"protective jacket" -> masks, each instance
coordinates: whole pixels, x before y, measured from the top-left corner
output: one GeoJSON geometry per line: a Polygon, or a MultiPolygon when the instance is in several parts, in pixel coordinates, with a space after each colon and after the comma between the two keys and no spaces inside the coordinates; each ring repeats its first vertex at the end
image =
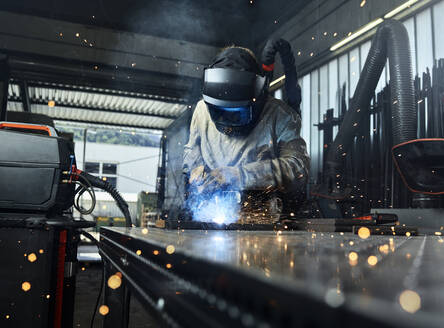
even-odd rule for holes
{"type": "Polygon", "coordinates": [[[219,132],[210,117],[206,104],[202,101],[198,102],[192,117],[189,140],[184,149],[183,171],[188,176],[191,171],[202,164],[208,172],[217,168],[226,166],[239,168],[241,183],[240,190],[264,190],[272,188],[289,193],[305,191],[309,169],[309,157],[306,150],[306,142],[300,137],[301,121],[300,116],[282,101],[269,96],[266,101],[257,124],[248,135],[232,136],[219,132]]]}

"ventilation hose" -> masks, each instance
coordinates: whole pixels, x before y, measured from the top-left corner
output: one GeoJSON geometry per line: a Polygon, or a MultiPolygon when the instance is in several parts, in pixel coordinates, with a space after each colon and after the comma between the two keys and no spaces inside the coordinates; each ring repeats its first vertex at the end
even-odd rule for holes
{"type": "Polygon", "coordinates": [[[326,156],[323,186],[319,189],[329,193],[337,191],[335,187],[342,174],[342,162],[360,128],[362,121],[368,118],[370,105],[372,99],[387,58],[389,59],[392,118],[392,128],[393,146],[416,138],[417,134],[415,97],[409,40],[407,31],[403,24],[394,20],[386,20],[378,29],[373,39],[372,44],[349,108],[345,115],[337,135],[326,156]]]}
{"type": "Polygon", "coordinates": [[[262,53],[262,67],[267,77],[271,80],[273,74],[275,57],[276,53],[279,52],[285,76],[285,81],[286,103],[300,114],[301,93],[301,89],[298,83],[298,77],[296,68],[294,55],[289,42],[281,38],[277,39],[272,38],[267,41],[262,53]]]}

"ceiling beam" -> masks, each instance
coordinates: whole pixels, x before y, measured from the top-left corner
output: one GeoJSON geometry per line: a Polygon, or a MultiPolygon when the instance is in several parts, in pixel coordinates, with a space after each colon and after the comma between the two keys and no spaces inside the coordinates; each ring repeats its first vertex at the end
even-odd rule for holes
{"type": "Polygon", "coordinates": [[[166,128],[162,128],[150,126],[145,126],[131,125],[112,123],[108,123],[97,121],[91,121],[72,119],[62,119],[54,117],[50,117],[55,121],[64,122],[72,122],[86,124],[91,124],[105,126],[109,126],[126,128],[143,129],[159,131],[162,131],[166,128]]]}
{"type": "Polygon", "coordinates": [[[183,98],[176,98],[161,96],[152,95],[132,92],[128,92],[120,90],[115,90],[98,88],[77,86],[78,85],[72,85],[66,86],[55,83],[27,82],[28,87],[31,87],[43,89],[59,90],[85,93],[91,95],[101,95],[122,97],[134,99],[141,99],[157,101],[165,103],[174,104],[187,104],[183,98]],[[93,88],[91,89],[85,89],[87,88],[93,88]]]}
{"type": "MultiPolygon", "coordinates": [[[[165,119],[170,119],[174,120],[181,114],[175,115],[166,115],[150,113],[143,113],[137,112],[127,111],[112,109],[107,109],[95,107],[68,104],[64,103],[55,103],[55,107],[51,108],[55,111],[57,111],[57,107],[62,108],[66,108],[86,110],[90,111],[99,112],[114,113],[133,116],[133,115],[165,119]]],[[[48,101],[41,99],[42,100],[35,99],[31,99],[30,105],[43,105],[48,106],[48,101]]],[[[10,102],[16,102],[14,98],[10,98],[10,102]]]]}

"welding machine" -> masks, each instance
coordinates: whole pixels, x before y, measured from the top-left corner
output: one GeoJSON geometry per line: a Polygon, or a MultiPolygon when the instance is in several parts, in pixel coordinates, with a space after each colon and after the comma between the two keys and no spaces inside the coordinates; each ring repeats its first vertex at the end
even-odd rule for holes
{"type": "Polygon", "coordinates": [[[74,143],[58,136],[54,128],[42,125],[7,122],[0,122],[0,213],[8,212],[41,213],[55,214],[72,207],[75,191],[75,184],[62,183],[62,172],[67,171],[75,164],[74,143]]]}
{"type": "Polygon", "coordinates": [[[127,204],[114,187],[107,182],[80,170],[76,166],[73,142],[59,136],[54,128],[45,125],[9,122],[0,122],[0,239],[4,252],[0,252],[0,260],[3,264],[0,268],[0,276],[7,277],[0,283],[0,288],[3,292],[0,298],[0,307],[6,314],[0,318],[0,327],[72,327],[75,292],[77,255],[77,248],[80,233],[97,243],[95,239],[82,229],[88,227],[95,226],[95,222],[75,219],[66,211],[73,206],[82,214],[89,214],[94,210],[95,202],[94,186],[110,193],[125,216],[127,227],[132,223],[127,204]],[[84,209],[78,200],[85,193],[89,193],[93,204],[89,209],[84,209]]]}

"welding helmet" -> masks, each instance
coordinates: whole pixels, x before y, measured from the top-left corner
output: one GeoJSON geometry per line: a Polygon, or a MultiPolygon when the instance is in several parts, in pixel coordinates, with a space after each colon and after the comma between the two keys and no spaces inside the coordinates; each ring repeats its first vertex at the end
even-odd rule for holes
{"type": "Polygon", "coordinates": [[[262,75],[257,62],[252,53],[248,49],[237,47],[232,47],[224,50],[213,60],[213,64],[204,70],[203,95],[203,99],[207,106],[210,116],[216,127],[219,131],[229,135],[238,135],[248,133],[255,125],[264,105],[268,88],[268,81],[266,77],[262,75]]]}

